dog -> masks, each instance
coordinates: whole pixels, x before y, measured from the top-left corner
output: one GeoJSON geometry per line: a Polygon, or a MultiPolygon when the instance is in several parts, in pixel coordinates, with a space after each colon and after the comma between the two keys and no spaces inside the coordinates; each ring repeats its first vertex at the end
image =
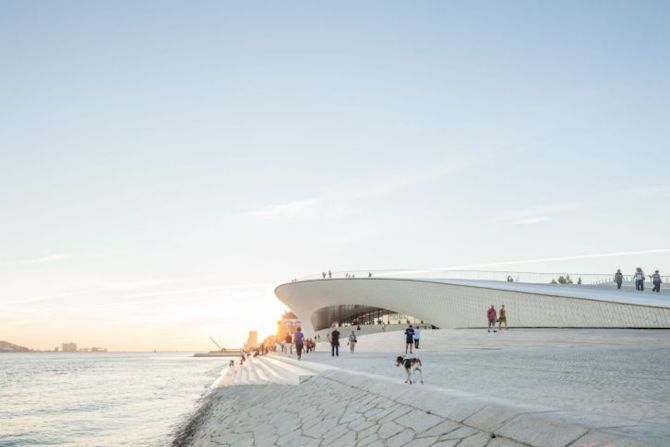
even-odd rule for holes
{"type": "Polygon", "coordinates": [[[406,378],[405,383],[411,384],[417,382],[412,380],[415,374],[419,374],[420,382],[422,384],[424,383],[421,369],[422,363],[419,357],[415,356],[410,357],[408,356],[396,356],[396,367],[403,365],[405,369],[406,374],[406,378]]]}

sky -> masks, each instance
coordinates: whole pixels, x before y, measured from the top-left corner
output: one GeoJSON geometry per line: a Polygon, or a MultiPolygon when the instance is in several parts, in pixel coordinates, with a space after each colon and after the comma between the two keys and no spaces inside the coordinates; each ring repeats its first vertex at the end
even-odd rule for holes
{"type": "Polygon", "coordinates": [[[50,2],[0,0],[0,339],[41,350],[69,341],[117,350],[200,350],[213,348],[209,336],[228,346],[239,346],[251,328],[269,336],[284,307],[272,294],[275,286],[291,279],[325,271],[412,269],[471,268],[555,272],[612,273],[616,268],[670,271],[670,149],[670,3],[662,1],[462,1],[270,2],[70,1],[50,2]]]}

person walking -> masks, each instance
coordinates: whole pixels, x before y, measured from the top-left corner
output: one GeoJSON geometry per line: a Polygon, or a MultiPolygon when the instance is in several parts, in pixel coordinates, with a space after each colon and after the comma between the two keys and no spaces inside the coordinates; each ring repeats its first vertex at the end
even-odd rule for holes
{"type": "Polygon", "coordinates": [[[662,279],[658,269],[656,270],[652,276],[652,281],[653,287],[652,292],[660,293],[660,288],[662,283],[662,279]]]}
{"type": "Polygon", "coordinates": [[[645,277],[644,273],[640,267],[638,267],[633,277],[635,282],[635,286],[637,291],[644,291],[644,282],[646,278],[645,277]]]}
{"type": "Polygon", "coordinates": [[[354,331],[352,331],[348,339],[348,345],[350,348],[350,352],[353,353],[354,353],[356,344],[357,343],[357,339],[356,335],[354,331]]]}
{"type": "Polygon", "coordinates": [[[499,324],[498,328],[501,332],[502,330],[502,325],[504,322],[507,330],[507,326],[506,313],[505,306],[506,305],[502,304],[498,314],[498,324],[499,324]]]}
{"type": "Polygon", "coordinates": [[[407,354],[409,349],[409,353],[412,353],[413,344],[414,340],[414,336],[415,332],[411,324],[410,324],[406,330],[405,329],[406,342],[405,353],[407,354]]]}
{"type": "Polygon", "coordinates": [[[421,329],[418,325],[415,329],[414,334],[414,346],[416,349],[420,349],[419,342],[420,344],[421,329]]]}
{"type": "Polygon", "coordinates": [[[329,335],[328,337],[331,345],[331,356],[339,356],[339,342],[340,332],[338,331],[336,326],[334,326],[332,331],[329,335]]]}
{"type": "Polygon", "coordinates": [[[617,285],[617,289],[621,289],[623,280],[623,275],[621,271],[621,269],[617,269],[617,271],[614,276],[614,281],[617,285]]]}
{"type": "Polygon", "coordinates": [[[328,279],[332,279],[332,273],[330,269],[328,272],[328,279]]]}
{"type": "Polygon", "coordinates": [[[326,273],[324,272],[322,272],[322,278],[325,279],[326,277],[326,273]]]}
{"type": "Polygon", "coordinates": [[[293,350],[292,337],[290,334],[287,334],[284,339],[284,343],[287,345],[289,353],[289,356],[293,354],[293,350]]]}
{"type": "Polygon", "coordinates": [[[304,335],[301,331],[301,327],[297,327],[295,332],[293,336],[293,343],[295,344],[297,356],[298,360],[301,360],[301,357],[304,345],[304,335]]]}
{"type": "Polygon", "coordinates": [[[494,305],[492,304],[488,310],[487,312],[488,324],[488,332],[492,332],[491,331],[492,328],[494,333],[497,332],[495,328],[496,320],[496,311],[494,305]]]}

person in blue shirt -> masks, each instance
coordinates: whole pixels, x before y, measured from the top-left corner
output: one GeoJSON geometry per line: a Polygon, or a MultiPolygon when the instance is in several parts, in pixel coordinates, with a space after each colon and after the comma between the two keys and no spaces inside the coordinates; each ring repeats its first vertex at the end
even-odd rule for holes
{"type": "Polygon", "coordinates": [[[304,335],[301,331],[301,327],[298,327],[295,332],[293,336],[293,343],[295,344],[297,356],[298,360],[301,360],[302,350],[303,352],[304,340],[304,335]]]}
{"type": "Polygon", "coordinates": [[[409,353],[410,353],[414,352],[412,351],[414,344],[414,334],[415,332],[411,324],[410,324],[406,330],[405,329],[406,342],[405,353],[407,354],[409,349],[409,353]]]}

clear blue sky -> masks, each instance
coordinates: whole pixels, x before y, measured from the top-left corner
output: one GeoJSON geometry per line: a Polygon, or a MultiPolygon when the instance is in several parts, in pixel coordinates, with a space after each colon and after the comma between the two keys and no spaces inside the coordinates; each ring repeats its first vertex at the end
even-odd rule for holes
{"type": "MultiPolygon", "coordinates": [[[[68,340],[127,349],[206,348],[208,334],[237,345],[253,326],[268,334],[281,307],[272,294],[272,286],[297,276],[324,270],[444,267],[668,248],[670,213],[670,3],[662,1],[486,2],[166,2],[6,1],[0,4],[0,338],[44,349],[68,340]]],[[[620,266],[627,272],[637,265],[670,273],[670,251],[653,254],[505,266],[527,270],[609,272],[620,266]]]]}

